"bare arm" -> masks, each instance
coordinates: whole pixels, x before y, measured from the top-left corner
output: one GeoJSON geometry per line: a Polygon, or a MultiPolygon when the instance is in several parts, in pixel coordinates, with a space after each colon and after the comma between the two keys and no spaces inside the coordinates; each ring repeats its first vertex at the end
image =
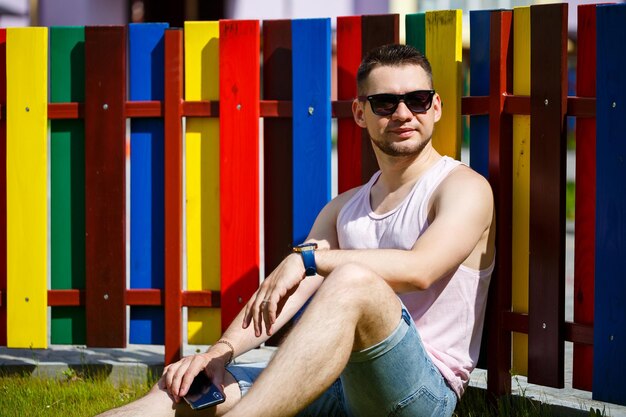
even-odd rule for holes
{"type": "Polygon", "coordinates": [[[456,172],[451,175],[433,197],[433,217],[428,228],[409,251],[392,249],[360,250],[332,250],[316,252],[316,262],[319,274],[326,276],[337,266],[347,263],[358,263],[366,266],[382,277],[398,293],[427,289],[435,281],[453,271],[474,253],[482,252],[485,261],[483,267],[489,264],[493,256],[493,249],[490,245],[489,234],[493,216],[493,198],[489,184],[481,177],[465,168],[466,172],[456,172]]]}
{"type": "MultiPolygon", "coordinates": [[[[381,249],[359,250],[336,250],[336,240],[322,246],[315,255],[319,275],[327,276],[338,266],[350,263],[357,263],[368,267],[382,277],[398,293],[427,289],[434,282],[450,273],[469,258],[485,258],[488,265],[493,257],[491,225],[493,218],[493,199],[490,186],[483,178],[468,168],[463,167],[456,170],[445,179],[431,199],[432,206],[428,229],[417,241],[411,250],[381,249]]],[[[286,261],[292,260],[290,272],[268,277],[260,289],[256,300],[251,302],[244,323],[254,321],[255,331],[258,335],[264,325],[268,335],[275,331],[274,323],[280,314],[279,303],[289,293],[290,289],[298,285],[304,279],[304,268],[300,259],[291,254],[286,261]]],[[[332,210],[332,204],[331,209],[322,211],[313,230],[325,230],[327,236],[336,236],[336,221],[338,211],[332,210]],[[334,234],[325,229],[334,228],[334,234]]],[[[310,241],[316,241],[313,231],[310,241]]]]}

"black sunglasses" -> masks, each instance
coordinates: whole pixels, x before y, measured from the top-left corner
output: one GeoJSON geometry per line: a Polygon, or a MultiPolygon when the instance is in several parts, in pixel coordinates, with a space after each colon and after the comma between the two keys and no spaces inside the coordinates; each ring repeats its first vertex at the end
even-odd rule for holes
{"type": "Polygon", "coordinates": [[[373,113],[380,116],[388,116],[393,114],[402,100],[412,113],[422,113],[428,111],[432,104],[435,90],[418,90],[402,94],[393,94],[387,93],[364,96],[357,97],[361,102],[366,100],[370,103],[373,113]]]}

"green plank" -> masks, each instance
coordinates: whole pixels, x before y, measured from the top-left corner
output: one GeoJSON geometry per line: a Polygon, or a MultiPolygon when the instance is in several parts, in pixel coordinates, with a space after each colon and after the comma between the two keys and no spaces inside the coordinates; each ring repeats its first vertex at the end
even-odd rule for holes
{"type": "MultiPolygon", "coordinates": [[[[83,120],[52,120],[51,128],[51,289],[85,289],[85,260],[84,127],[83,120]]],[[[50,102],[55,103],[84,101],[84,27],[51,27],[50,32],[50,102]]],[[[83,307],[53,307],[51,317],[51,344],[85,344],[85,313],[83,307]]]]}
{"type": "Polygon", "coordinates": [[[405,22],[406,24],[406,44],[414,47],[425,55],[425,40],[426,24],[425,13],[417,13],[413,14],[407,14],[405,22]]]}

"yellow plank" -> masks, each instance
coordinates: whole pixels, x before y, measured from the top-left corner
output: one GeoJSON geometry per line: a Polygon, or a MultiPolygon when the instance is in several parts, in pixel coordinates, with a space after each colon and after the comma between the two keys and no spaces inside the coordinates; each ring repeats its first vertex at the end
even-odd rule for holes
{"type": "Polygon", "coordinates": [[[48,211],[47,186],[47,84],[48,28],[12,28],[7,30],[6,54],[7,58],[7,343],[8,347],[21,347],[46,348],[48,339],[47,330],[47,249],[48,211]]]}
{"type": "MultiPolygon", "coordinates": [[[[215,118],[186,118],[186,162],[187,270],[187,289],[192,290],[220,290],[219,173],[219,120],[215,118]]],[[[184,27],[185,73],[185,97],[187,101],[208,100],[219,100],[219,22],[186,22],[184,27]]],[[[219,309],[188,308],[188,339],[190,344],[212,344],[221,336],[221,317],[219,309]]]]}
{"type": "MultiPolygon", "coordinates": [[[[529,269],[529,230],[530,208],[530,116],[524,115],[515,115],[513,119],[513,190],[512,213],[513,218],[512,235],[512,307],[514,312],[528,313],[529,269]]],[[[514,8],[514,46],[513,91],[515,95],[530,95],[530,7],[514,8]]],[[[512,371],[519,375],[527,375],[528,361],[528,338],[527,334],[513,333],[513,356],[512,371]]]]}
{"type": "Polygon", "coordinates": [[[447,10],[426,12],[426,55],[432,65],[434,87],[441,97],[444,104],[443,109],[443,115],[440,121],[436,124],[433,136],[433,146],[441,153],[460,160],[461,138],[462,53],[462,10],[447,10]]]}

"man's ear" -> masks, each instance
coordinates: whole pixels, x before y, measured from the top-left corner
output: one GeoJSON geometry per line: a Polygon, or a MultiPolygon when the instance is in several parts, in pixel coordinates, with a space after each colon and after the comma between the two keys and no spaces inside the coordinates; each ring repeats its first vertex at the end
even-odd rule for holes
{"type": "Polygon", "coordinates": [[[365,102],[362,102],[357,99],[354,99],[352,105],[352,110],[354,119],[357,125],[362,128],[366,128],[366,125],[364,117],[364,110],[365,102]]]}
{"type": "Polygon", "coordinates": [[[439,94],[435,94],[433,98],[432,109],[433,107],[434,115],[434,122],[438,122],[441,119],[442,115],[442,111],[443,103],[439,94]]]}

